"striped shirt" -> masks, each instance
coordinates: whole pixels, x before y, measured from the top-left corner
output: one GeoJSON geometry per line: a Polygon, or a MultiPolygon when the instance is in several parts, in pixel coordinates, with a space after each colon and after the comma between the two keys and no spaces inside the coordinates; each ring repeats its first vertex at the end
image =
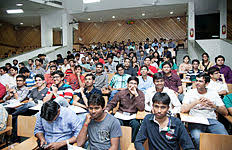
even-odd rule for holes
{"type": "Polygon", "coordinates": [[[127,74],[123,74],[122,76],[118,74],[114,75],[110,83],[110,86],[117,89],[120,88],[127,88],[127,82],[128,78],[132,75],[127,74]]]}
{"type": "MultiPolygon", "coordinates": [[[[73,95],[73,91],[70,85],[66,84],[64,84],[58,88],[57,94],[60,96],[65,98],[66,99],[72,99],[73,95]]],[[[52,90],[52,87],[50,87],[47,93],[47,94],[51,94],[52,90]]],[[[52,101],[53,100],[56,98],[54,94],[52,97],[52,101]]]]}
{"type": "Polygon", "coordinates": [[[26,82],[26,87],[33,87],[35,84],[35,78],[34,78],[36,74],[35,74],[32,72],[30,72],[30,74],[28,78],[26,79],[25,84],[26,82]]]}

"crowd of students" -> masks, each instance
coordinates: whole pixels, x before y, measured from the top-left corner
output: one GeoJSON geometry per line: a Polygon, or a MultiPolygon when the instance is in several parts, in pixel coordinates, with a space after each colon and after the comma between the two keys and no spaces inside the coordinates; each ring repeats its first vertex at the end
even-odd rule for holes
{"type": "MultiPolygon", "coordinates": [[[[0,95],[1,103],[6,104],[28,100],[26,103],[16,108],[6,108],[9,114],[12,114],[15,123],[18,115],[27,115],[30,108],[39,104],[43,104],[40,112],[36,114],[37,119],[34,133],[39,140],[39,147],[46,149],[67,149],[66,140],[70,143],[77,142],[77,145],[83,147],[90,146],[90,149],[120,149],[119,139],[122,134],[120,125],[132,127],[132,141],[135,145],[135,149],[143,149],[143,143],[147,138],[149,142],[149,149],[180,149],[199,149],[200,133],[205,132],[220,134],[229,134],[223,125],[217,120],[215,111],[223,115],[228,115],[228,111],[232,116],[232,95],[227,95],[229,91],[227,85],[232,83],[232,72],[229,66],[224,65],[225,59],[221,54],[215,58],[215,64],[211,62],[207,53],[202,53],[202,61],[194,59],[190,65],[190,57],[186,55],[183,59],[183,63],[178,68],[169,49],[170,48],[177,50],[175,43],[171,40],[167,41],[161,38],[160,40],[154,39],[151,43],[148,38],[144,43],[136,43],[130,40],[120,42],[94,43],[88,46],[84,46],[77,52],[74,48],[72,52],[68,51],[65,59],[61,54],[57,54],[57,60],[49,60],[45,54],[39,54],[37,60],[28,59],[27,66],[22,62],[20,63],[16,60],[0,68],[0,95]],[[205,117],[208,121],[208,125],[196,123],[189,123],[188,128],[193,139],[193,143],[184,125],[176,116],[180,113],[188,113],[193,116],[205,117]],[[88,113],[75,114],[68,106],[73,105],[85,109],[88,113]],[[137,111],[146,111],[152,114],[146,116],[142,122],[136,118],[137,111]],[[190,81],[187,85],[187,91],[183,88],[181,78],[190,81]],[[110,114],[117,106],[117,110],[114,116],[110,114]],[[107,102],[103,97],[103,95],[109,97],[107,102]],[[110,75],[114,76],[109,81],[110,75]]],[[[17,135],[13,138],[17,139],[17,135]]]]}

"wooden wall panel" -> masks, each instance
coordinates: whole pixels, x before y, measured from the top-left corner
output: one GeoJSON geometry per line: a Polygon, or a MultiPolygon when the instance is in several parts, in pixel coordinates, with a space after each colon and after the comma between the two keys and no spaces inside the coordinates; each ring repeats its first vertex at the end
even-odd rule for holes
{"type": "Polygon", "coordinates": [[[62,40],[62,31],[53,31],[53,45],[61,45],[62,43],[61,38],[62,40]]]}
{"type": "Polygon", "coordinates": [[[135,20],[135,23],[132,25],[128,25],[126,21],[125,20],[121,21],[100,22],[82,23],[79,24],[79,29],[78,31],[74,31],[74,43],[80,42],[81,43],[88,44],[93,42],[122,41],[126,41],[129,39],[136,42],[143,41],[147,38],[150,38],[152,41],[155,37],[156,38],[158,39],[162,37],[168,39],[172,38],[173,39],[184,39],[187,37],[186,34],[187,28],[186,17],[181,17],[181,20],[179,21],[175,18],[159,18],[143,19],[135,20]],[[83,40],[82,41],[78,41],[79,37],[83,40]]]}
{"type": "Polygon", "coordinates": [[[230,10],[229,12],[228,10],[227,17],[227,38],[231,40],[232,40],[232,10],[230,10]]]}
{"type": "Polygon", "coordinates": [[[13,25],[8,24],[6,23],[0,22],[1,23],[0,30],[0,42],[1,44],[5,44],[11,46],[18,46],[17,44],[17,40],[15,34],[16,36],[16,31],[13,25]]]}

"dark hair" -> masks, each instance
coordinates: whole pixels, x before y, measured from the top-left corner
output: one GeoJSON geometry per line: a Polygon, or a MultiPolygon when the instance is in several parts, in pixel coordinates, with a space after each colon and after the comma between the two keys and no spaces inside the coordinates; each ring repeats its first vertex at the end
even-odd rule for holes
{"type": "Polygon", "coordinates": [[[144,60],[146,60],[148,57],[151,61],[151,57],[150,56],[146,56],[144,60]]]}
{"type": "Polygon", "coordinates": [[[222,58],[225,62],[225,57],[221,55],[217,55],[219,56],[215,57],[215,64],[217,61],[217,59],[222,58]]]}
{"type": "Polygon", "coordinates": [[[205,83],[209,83],[210,82],[210,78],[208,74],[204,72],[203,72],[199,74],[195,77],[199,78],[203,77],[205,81],[205,83]]]}
{"type": "Polygon", "coordinates": [[[78,65],[74,67],[74,70],[78,70],[76,69],[79,68],[82,70],[82,66],[80,65],[78,65]]]}
{"type": "Polygon", "coordinates": [[[42,64],[43,64],[43,60],[41,59],[37,59],[34,61],[38,61],[42,64]]]}
{"type": "Polygon", "coordinates": [[[94,79],[95,81],[95,76],[91,73],[85,75],[85,79],[89,76],[91,76],[93,81],[94,79]]]}
{"type": "Polygon", "coordinates": [[[193,61],[192,59],[192,64],[195,62],[197,62],[199,65],[200,63],[198,59],[194,59],[193,61]]]}
{"type": "Polygon", "coordinates": [[[164,75],[160,72],[156,73],[153,75],[153,82],[156,80],[160,79],[164,79],[164,75]]]}
{"type": "Polygon", "coordinates": [[[58,103],[54,101],[50,100],[46,102],[42,105],[40,117],[46,120],[47,121],[53,121],[54,119],[57,115],[58,111],[60,107],[58,103]]]}
{"type": "Polygon", "coordinates": [[[145,65],[143,65],[139,68],[141,69],[145,67],[148,71],[150,69],[145,65]]]}
{"type": "Polygon", "coordinates": [[[170,69],[172,67],[171,63],[167,61],[163,63],[162,66],[163,69],[163,66],[168,65],[170,66],[170,69]]]}
{"type": "Polygon", "coordinates": [[[60,57],[62,59],[63,58],[61,54],[57,54],[57,57],[60,57]]]}
{"type": "Polygon", "coordinates": [[[190,62],[190,57],[187,55],[186,54],[183,58],[183,60],[186,58],[188,58],[190,62]]]}
{"type": "Polygon", "coordinates": [[[23,67],[19,70],[19,74],[30,73],[30,72],[27,67],[23,67]]]}
{"type": "Polygon", "coordinates": [[[18,72],[18,68],[16,66],[12,66],[11,68],[18,72]]]}
{"type": "Polygon", "coordinates": [[[99,64],[102,68],[103,66],[103,64],[99,62],[97,63],[96,64],[96,68],[99,64]]]}
{"type": "Polygon", "coordinates": [[[93,60],[94,61],[99,61],[99,58],[98,57],[94,57],[93,60]]]}
{"type": "Polygon", "coordinates": [[[6,63],[5,66],[9,65],[11,69],[12,66],[11,63],[6,63]]]}
{"type": "Polygon", "coordinates": [[[18,78],[22,78],[24,82],[26,79],[27,78],[23,75],[20,74],[16,76],[16,80],[18,78]]]}
{"type": "Polygon", "coordinates": [[[88,101],[88,106],[93,105],[98,105],[99,106],[100,105],[103,109],[105,106],[105,101],[102,95],[101,95],[97,93],[93,93],[93,95],[92,93],[88,101]]]}
{"type": "Polygon", "coordinates": [[[58,70],[55,71],[50,75],[55,76],[53,75],[57,74],[61,77],[64,77],[64,73],[62,71],[58,70]]]}
{"type": "Polygon", "coordinates": [[[170,98],[167,93],[164,93],[158,92],[153,96],[152,100],[153,104],[156,103],[160,103],[160,102],[165,105],[169,106],[171,100],[170,99],[170,98]]]}
{"type": "Polygon", "coordinates": [[[124,68],[123,64],[118,64],[116,67],[117,72],[119,68],[123,68],[124,70],[124,68]]]}
{"type": "Polygon", "coordinates": [[[14,59],[13,62],[16,61],[18,64],[18,60],[16,59],[14,59]]]}
{"type": "Polygon", "coordinates": [[[128,83],[133,80],[135,80],[137,82],[137,86],[139,84],[139,80],[136,76],[132,76],[128,78],[127,83],[128,83]]]}
{"type": "Polygon", "coordinates": [[[22,62],[19,63],[19,64],[25,67],[25,64],[22,62]]]}
{"type": "Polygon", "coordinates": [[[43,75],[41,74],[37,74],[36,76],[35,74],[35,79],[38,77],[42,79],[43,81],[45,79],[43,75]]]}
{"type": "Polygon", "coordinates": [[[0,67],[0,69],[1,69],[6,72],[8,72],[8,69],[4,66],[2,67],[0,67]]]}
{"type": "Polygon", "coordinates": [[[220,69],[216,67],[210,67],[208,70],[208,74],[211,75],[215,72],[218,71],[220,71],[220,69]]]}
{"type": "MultiPolygon", "coordinates": [[[[167,49],[168,51],[168,47],[166,46],[162,47],[164,48],[165,51],[167,49]]],[[[165,40],[166,40],[166,39],[165,38],[165,40]]]]}
{"type": "Polygon", "coordinates": [[[35,61],[33,59],[28,59],[28,61],[31,60],[33,62],[35,61]]]}
{"type": "Polygon", "coordinates": [[[206,52],[202,54],[202,57],[205,55],[209,58],[208,52],[207,54],[206,52]]]}
{"type": "Polygon", "coordinates": [[[56,65],[52,65],[52,66],[49,67],[52,68],[56,68],[57,71],[57,66],[56,65]]]}
{"type": "Polygon", "coordinates": [[[80,57],[80,53],[77,53],[76,52],[75,57],[80,57]]]}
{"type": "Polygon", "coordinates": [[[113,55],[111,54],[110,53],[107,57],[107,60],[109,58],[113,59],[113,55]]]}

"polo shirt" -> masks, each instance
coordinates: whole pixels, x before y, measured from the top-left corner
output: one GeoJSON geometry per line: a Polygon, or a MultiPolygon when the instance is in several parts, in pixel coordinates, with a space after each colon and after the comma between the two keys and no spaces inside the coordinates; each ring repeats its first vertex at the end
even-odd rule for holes
{"type": "MultiPolygon", "coordinates": [[[[64,84],[58,88],[57,94],[60,96],[65,98],[66,99],[72,99],[73,93],[73,91],[70,85],[62,83],[64,84]]],[[[48,94],[50,94],[52,92],[52,88],[50,87],[47,93],[48,94]]],[[[56,98],[54,94],[52,97],[52,101],[53,100],[56,98]]]]}
{"type": "Polygon", "coordinates": [[[134,69],[131,65],[128,69],[124,68],[124,73],[127,74],[131,75],[132,76],[137,76],[137,72],[136,69],[134,69]]]}
{"type": "Polygon", "coordinates": [[[146,139],[148,139],[149,149],[151,150],[155,149],[160,150],[180,150],[180,145],[183,150],[188,149],[195,149],[195,148],[189,135],[185,127],[178,118],[173,117],[169,117],[169,120],[168,127],[162,129],[159,124],[155,119],[155,115],[153,114],[148,114],[144,119],[141,126],[139,131],[136,137],[135,144],[135,146],[136,150],[142,150],[144,149],[143,144],[144,143],[146,139]]]}
{"type": "Polygon", "coordinates": [[[226,107],[227,108],[231,108],[232,106],[232,94],[227,94],[229,95],[224,96],[223,101],[226,107]]]}
{"type": "Polygon", "coordinates": [[[180,77],[176,74],[175,73],[171,73],[171,76],[168,77],[164,75],[165,86],[175,91],[176,92],[178,92],[178,87],[183,85],[182,84],[180,77]]]}
{"type": "MultiPolygon", "coordinates": [[[[227,84],[232,84],[232,71],[230,67],[225,65],[223,65],[222,67],[221,65],[220,72],[222,74],[224,74],[224,77],[227,84]]],[[[218,66],[217,65],[213,66],[218,68],[218,66]]]]}
{"type": "Polygon", "coordinates": [[[95,73],[95,80],[94,87],[99,90],[101,90],[101,88],[106,87],[108,87],[108,75],[105,73],[101,73],[101,75],[96,75],[95,73]]]}

